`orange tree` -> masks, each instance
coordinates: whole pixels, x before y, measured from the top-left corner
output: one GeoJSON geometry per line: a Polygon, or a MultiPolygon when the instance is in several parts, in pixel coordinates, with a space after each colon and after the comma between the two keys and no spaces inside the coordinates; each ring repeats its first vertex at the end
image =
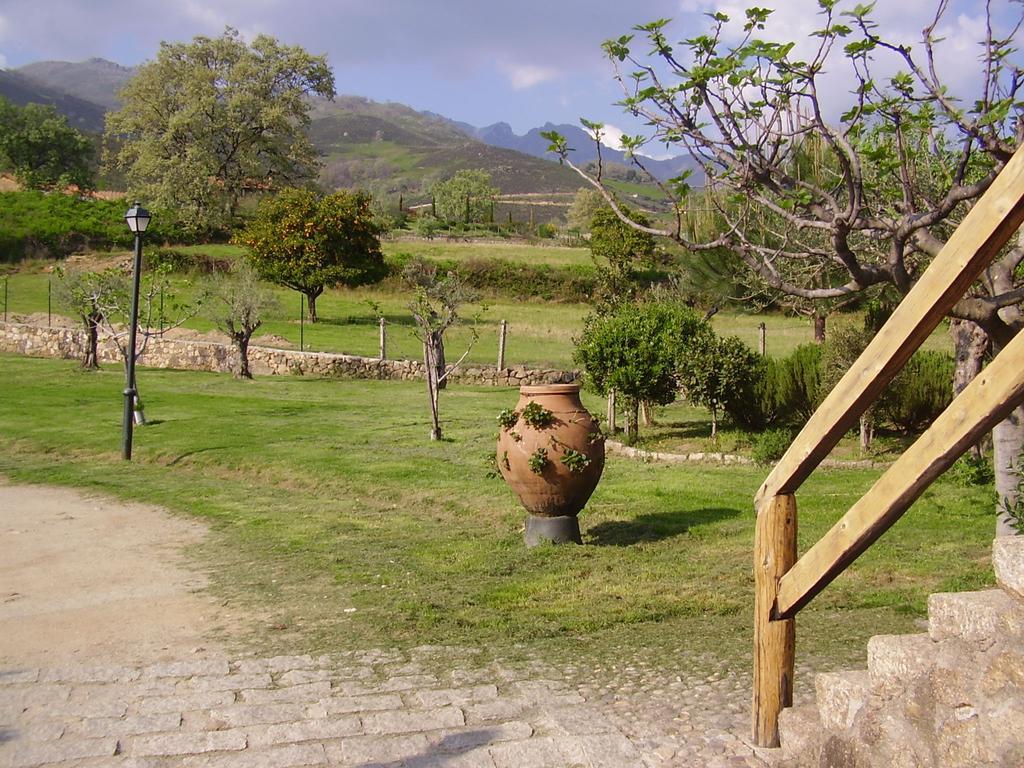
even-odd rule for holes
{"type": "Polygon", "coordinates": [[[341,191],[326,195],[303,189],[287,189],[274,196],[263,200],[251,222],[234,240],[247,248],[250,262],[262,279],[299,291],[307,297],[309,321],[317,322],[316,300],[327,286],[343,285],[351,287],[377,282],[387,274],[380,245],[379,231],[372,212],[370,195],[361,191],[341,191]]]}

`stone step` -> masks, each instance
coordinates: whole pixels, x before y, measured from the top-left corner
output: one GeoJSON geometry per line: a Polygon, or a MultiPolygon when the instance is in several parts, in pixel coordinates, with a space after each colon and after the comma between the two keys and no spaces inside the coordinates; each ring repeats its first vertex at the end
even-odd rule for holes
{"type": "Polygon", "coordinates": [[[817,706],[810,704],[783,709],[779,716],[780,751],[781,763],[787,766],[800,764],[799,757],[813,757],[820,748],[822,733],[821,723],[817,706]]]}
{"type": "Polygon", "coordinates": [[[967,642],[988,646],[1001,636],[1007,635],[1024,638],[1024,606],[1001,588],[977,592],[963,593],[940,593],[930,595],[928,602],[929,624],[928,634],[935,642],[956,637],[967,642]]]}
{"type": "Polygon", "coordinates": [[[868,666],[867,674],[871,685],[883,693],[906,688],[928,675],[935,665],[936,643],[928,634],[921,633],[912,635],[878,635],[869,639],[867,648],[868,666]]]}
{"type": "Polygon", "coordinates": [[[819,673],[815,678],[816,701],[821,729],[826,730],[843,730],[851,726],[857,714],[867,702],[871,687],[868,672],[864,670],[826,673],[819,673]]]}
{"type": "Polygon", "coordinates": [[[1024,536],[1002,536],[995,539],[993,543],[993,564],[997,584],[1010,594],[1019,599],[1024,600],[1024,536]]]}

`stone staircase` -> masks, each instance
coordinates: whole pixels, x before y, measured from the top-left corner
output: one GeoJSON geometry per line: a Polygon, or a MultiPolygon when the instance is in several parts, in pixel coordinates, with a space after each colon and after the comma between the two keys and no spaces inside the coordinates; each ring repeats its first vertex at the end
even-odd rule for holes
{"type": "Polygon", "coordinates": [[[928,603],[928,632],[919,635],[873,637],[868,644],[868,670],[818,674],[815,683],[816,704],[784,710],[780,719],[781,748],[765,756],[771,764],[780,768],[977,768],[981,767],[1018,768],[1024,765],[1024,536],[997,537],[993,545],[993,561],[998,588],[979,592],[932,594],[928,603]]]}

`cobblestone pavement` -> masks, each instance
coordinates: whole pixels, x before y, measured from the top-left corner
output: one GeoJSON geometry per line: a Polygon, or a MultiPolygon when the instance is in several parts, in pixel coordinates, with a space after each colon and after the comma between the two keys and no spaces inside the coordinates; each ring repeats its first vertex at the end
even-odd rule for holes
{"type": "Polygon", "coordinates": [[[575,665],[556,671],[538,664],[510,665],[483,660],[480,654],[466,650],[426,647],[404,652],[356,652],[328,657],[292,656],[232,659],[200,657],[141,666],[0,670],[0,767],[31,766],[157,768],[173,766],[258,768],[315,765],[405,768],[569,768],[757,767],[763,765],[741,738],[749,726],[749,676],[731,674],[712,659],[691,659],[687,666],[696,671],[667,678],[637,662],[590,668],[575,665]]]}

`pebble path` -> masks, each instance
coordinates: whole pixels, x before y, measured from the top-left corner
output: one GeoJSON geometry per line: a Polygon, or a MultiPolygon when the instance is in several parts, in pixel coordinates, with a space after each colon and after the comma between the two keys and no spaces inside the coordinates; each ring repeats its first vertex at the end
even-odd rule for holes
{"type": "Polygon", "coordinates": [[[668,676],[637,661],[592,668],[577,663],[557,670],[547,665],[485,661],[479,651],[422,646],[406,652],[372,651],[318,657],[298,656],[229,659],[203,656],[142,666],[71,667],[0,671],[0,766],[14,768],[40,766],[146,768],[250,768],[325,765],[365,768],[662,768],[693,765],[702,768],[758,768],[764,765],[744,739],[749,726],[750,679],[709,658],[688,659],[689,672],[668,676]]]}

